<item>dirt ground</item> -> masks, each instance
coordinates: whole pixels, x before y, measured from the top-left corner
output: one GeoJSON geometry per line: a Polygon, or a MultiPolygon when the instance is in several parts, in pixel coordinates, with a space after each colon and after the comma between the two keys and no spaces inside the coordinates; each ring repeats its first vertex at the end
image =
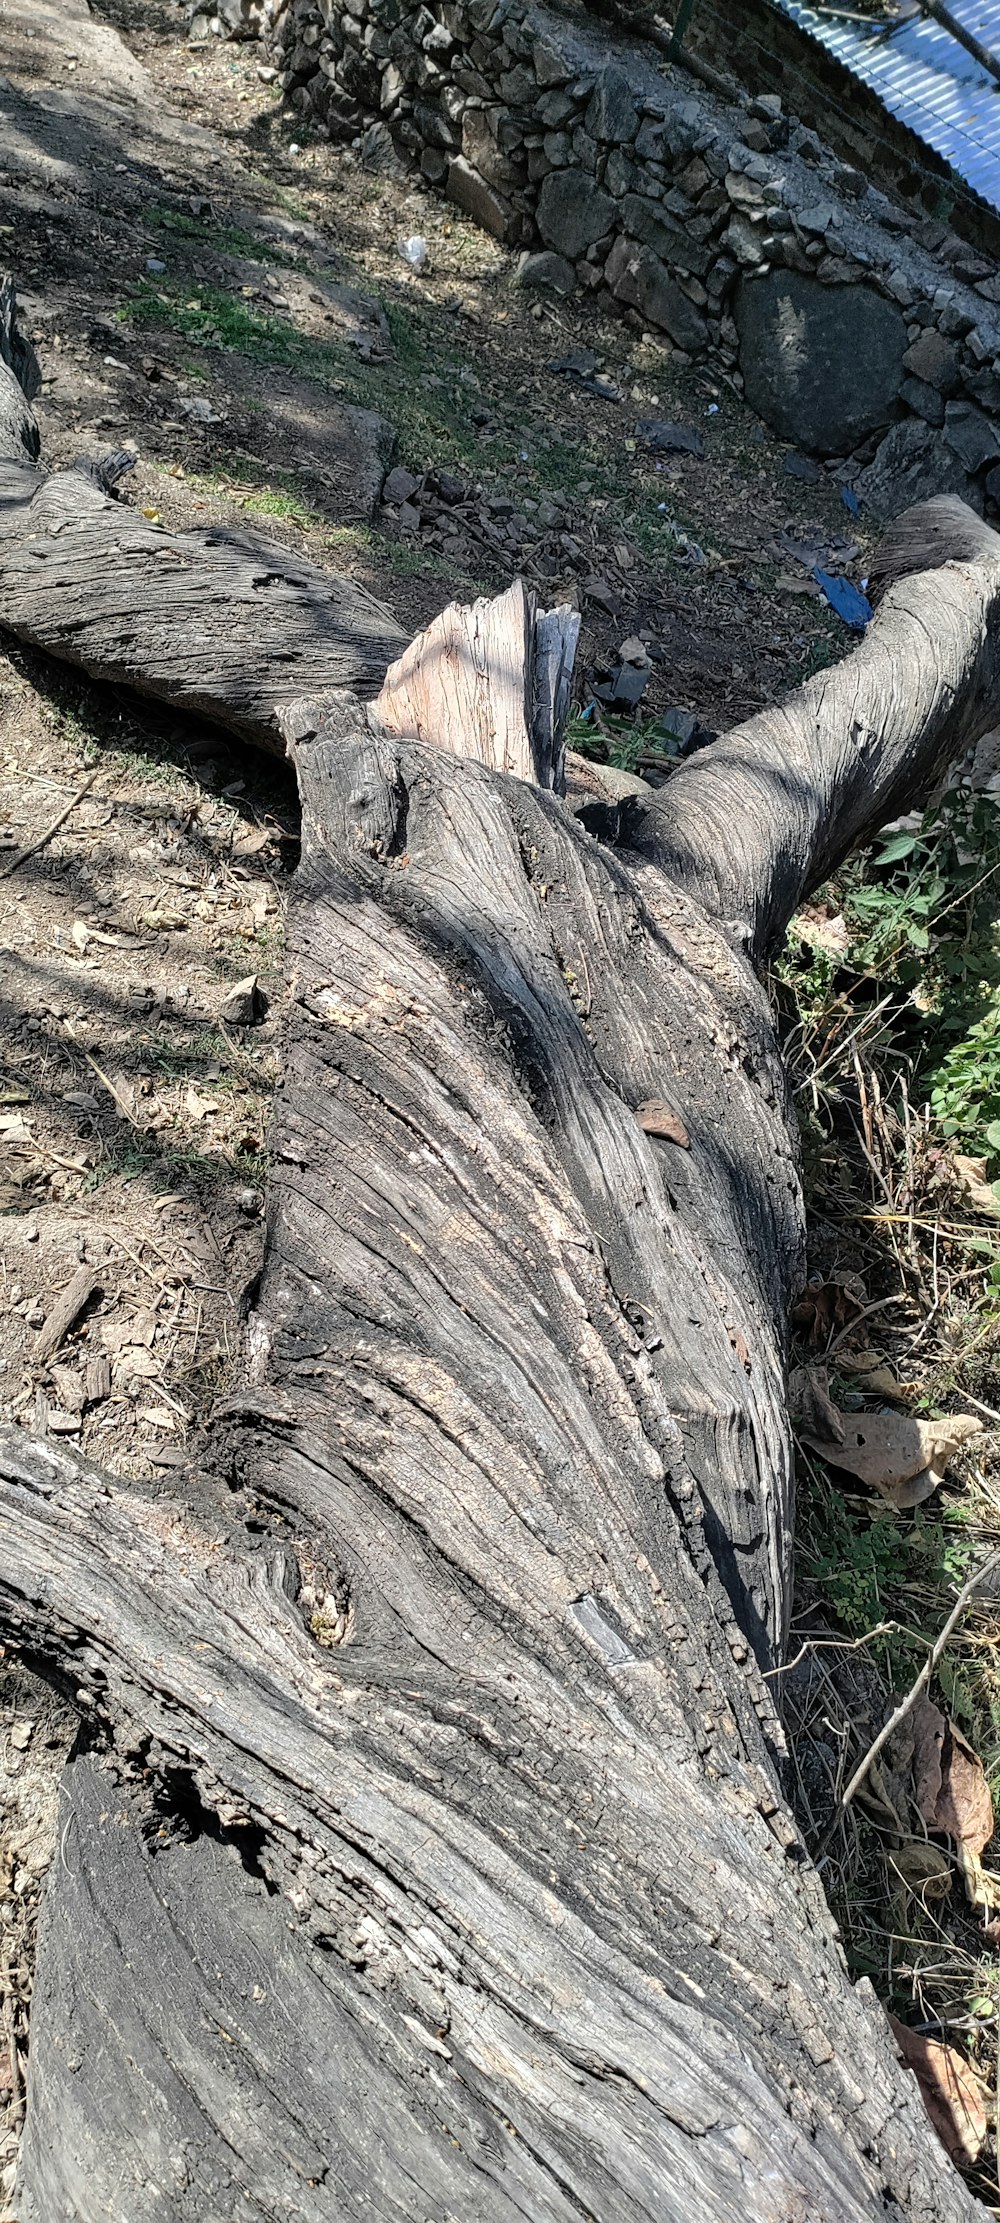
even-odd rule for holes
{"type": "MultiPolygon", "coordinates": [[[[583,610],[580,687],[638,632],[653,664],[642,714],[676,703],[715,729],[749,713],[843,650],[845,636],[780,538],[827,544],[857,533],[832,474],[803,485],[728,383],[693,369],[658,340],[596,319],[585,301],[542,307],[511,287],[513,259],[406,176],[372,175],[284,110],[254,47],[187,45],[180,7],[157,0],[8,0],[0,16],[0,253],[13,270],[45,379],[37,407],[46,465],[129,446],[136,460],[124,497],[170,526],[238,522],[364,580],[414,632],[451,597],[496,590],[518,572],[583,610]],[[646,418],[677,419],[703,435],[703,456],[655,454],[635,428],[646,418]],[[551,362],[587,348],[619,398],[602,399],[551,362]],[[424,507],[378,502],[386,463],[424,480],[424,507]],[[427,241],[426,268],[411,271],[398,249],[413,234],[427,241]]],[[[260,1259],[268,1105],[278,1074],[284,898],[297,855],[295,785],[284,768],[195,723],[90,682],[0,638],[0,1413],[68,1440],[111,1469],[153,1479],[188,1460],[238,1348],[241,1312],[260,1259]],[[45,1323],[74,1276],[85,1295],[57,1347],[46,1352],[45,1323]],[[227,998],[251,981],[253,1024],[227,998]]],[[[9,2196],[22,2102],[22,2061],[38,1881],[55,1843],[55,1786],[73,1720],[11,1666],[0,1676],[0,2115],[0,2197],[9,2196]]]]}

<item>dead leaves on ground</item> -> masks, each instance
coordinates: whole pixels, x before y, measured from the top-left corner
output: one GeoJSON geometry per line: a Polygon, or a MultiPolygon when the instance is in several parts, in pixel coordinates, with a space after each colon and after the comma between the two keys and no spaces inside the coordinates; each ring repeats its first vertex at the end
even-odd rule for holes
{"type": "Polygon", "coordinates": [[[902,2061],[914,2071],[929,2119],[954,2163],[972,2164],[978,2159],[987,2135],[987,2117],[979,2084],[967,2062],[956,2049],[909,2028],[890,2013],[888,2017],[902,2061]]]}
{"type": "Polygon", "coordinates": [[[994,1184],[987,1178],[987,1162],[985,1158],[954,1155],[952,1162],[962,1188],[973,1209],[984,1216],[996,1219],[1000,1218],[1000,1184],[994,1184]]]}
{"type": "Polygon", "coordinates": [[[846,1275],[835,1278],[816,1277],[810,1280],[792,1312],[792,1325],[804,1333],[811,1348],[817,1350],[827,1347],[833,1335],[851,1324],[863,1309],[865,1298],[864,1287],[857,1276],[846,1275]]]}
{"type": "Polygon", "coordinates": [[[923,1695],[913,1708],[914,1755],[913,1760],[914,1794],[919,1811],[929,1830],[949,1836],[979,1856],[994,1833],[994,1815],[992,1798],[982,1765],[955,1723],[932,1701],[923,1695]]]}
{"type": "Polygon", "coordinates": [[[928,1829],[953,1841],[970,1903],[992,1914],[989,1933],[992,1937],[1000,1904],[1000,1879],[983,1868],[981,1855],[994,1834],[995,1819],[992,1796],[982,1764],[953,1720],[924,1695],[913,1708],[913,1783],[915,1804],[928,1829]]]}
{"type": "MultiPolygon", "coordinates": [[[[971,1904],[988,1908],[996,1904],[997,1882],[982,1867],[981,1855],[994,1832],[993,1801],[982,1765],[958,1728],[931,1699],[922,1694],[901,1730],[912,1755],[912,1798],[927,1831],[952,1840],[971,1904]]],[[[910,2029],[890,2014],[889,2018],[901,2056],[917,2077],[926,2111],[943,2145],[955,2163],[974,2164],[983,2148],[988,2125],[980,2084],[966,2060],[955,2048],[910,2029]]],[[[911,1839],[889,1857],[898,1876],[928,1905],[948,1894],[947,1857],[930,1842],[911,1839]]]]}
{"type": "Polygon", "coordinates": [[[789,1405],[799,1440],[834,1466],[855,1476],[900,1510],[921,1504],[941,1484],[948,1464],[971,1438],[983,1431],[983,1421],[972,1416],[949,1415],[933,1420],[916,1419],[906,1414],[851,1412],[837,1408],[830,1395],[827,1369],[813,1366],[795,1369],[789,1380],[789,1405]]]}

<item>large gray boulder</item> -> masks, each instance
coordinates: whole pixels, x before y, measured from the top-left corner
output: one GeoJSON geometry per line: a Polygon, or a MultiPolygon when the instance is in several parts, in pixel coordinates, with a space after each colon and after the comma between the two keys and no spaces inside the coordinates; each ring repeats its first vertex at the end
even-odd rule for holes
{"type": "Polygon", "coordinates": [[[778,435],[806,450],[825,455],[844,455],[891,420],[903,375],[908,331],[899,309],[868,286],[830,288],[811,277],[773,270],[765,278],[741,281],[734,309],[740,344],[740,364],[748,403],[778,435]]]}

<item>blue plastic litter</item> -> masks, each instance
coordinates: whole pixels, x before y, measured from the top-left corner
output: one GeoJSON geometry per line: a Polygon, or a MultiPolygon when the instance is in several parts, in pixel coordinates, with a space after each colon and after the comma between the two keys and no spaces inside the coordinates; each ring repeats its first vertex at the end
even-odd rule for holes
{"type": "Polygon", "coordinates": [[[852,487],[846,486],[841,486],[841,500],[852,516],[860,517],[860,504],[857,496],[852,487]]]}
{"type": "Polygon", "coordinates": [[[850,628],[863,632],[874,615],[872,606],[864,595],[850,582],[842,576],[828,573],[816,566],[811,574],[819,585],[825,598],[836,613],[850,628]]]}

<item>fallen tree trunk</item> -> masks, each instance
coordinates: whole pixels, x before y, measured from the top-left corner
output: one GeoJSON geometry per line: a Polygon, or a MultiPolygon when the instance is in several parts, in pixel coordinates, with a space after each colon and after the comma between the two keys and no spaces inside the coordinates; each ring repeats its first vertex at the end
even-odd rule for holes
{"type": "MultiPolygon", "coordinates": [[[[782,1359],[788,1304],[802,1273],[802,1212],[795,1135],[771,1014],[747,952],[780,933],[797,894],[991,718],[1000,607],[1000,539],[941,502],[910,521],[936,563],[892,586],[851,663],[800,691],[756,747],[753,727],[706,755],[649,809],[564,801],[553,724],[569,631],[521,614],[524,667],[484,763],[437,748],[426,638],[374,708],[343,694],[280,712],[300,776],[304,850],[289,913],[284,1079],[272,1132],[266,1260],[238,1385],[217,1415],[211,1468],[149,1495],[15,1429],[0,1434],[0,1628],[79,1696],[82,1748],[69,1769],[40,1946],[20,2209],[23,2223],[205,2222],[470,2223],[843,2223],[864,2216],[956,2223],[976,2208],[933,2137],[869,1985],[853,1985],[784,1796],[782,1735],[766,1673],[780,1657],[789,1604],[792,1492],[782,1359]],[[720,764],[730,764],[744,820],[720,804],[720,764]],[[939,648],[901,666],[921,632],[939,648]]],[[[478,644],[493,625],[469,617],[435,637],[478,644]]]]}
{"type": "Polygon", "coordinates": [[[224,527],[170,533],[116,499],[116,482],[133,459],[124,453],[100,468],[85,462],[49,476],[37,467],[38,431],[26,395],[36,390],[34,355],[17,333],[10,279],[0,281],[0,608],[5,630],[88,673],[212,720],[263,749],[284,753],[280,715],[301,697],[347,687],[364,697],[378,693],[388,664],[407,644],[392,615],[355,580],[326,572],[260,535],[224,527]]]}

